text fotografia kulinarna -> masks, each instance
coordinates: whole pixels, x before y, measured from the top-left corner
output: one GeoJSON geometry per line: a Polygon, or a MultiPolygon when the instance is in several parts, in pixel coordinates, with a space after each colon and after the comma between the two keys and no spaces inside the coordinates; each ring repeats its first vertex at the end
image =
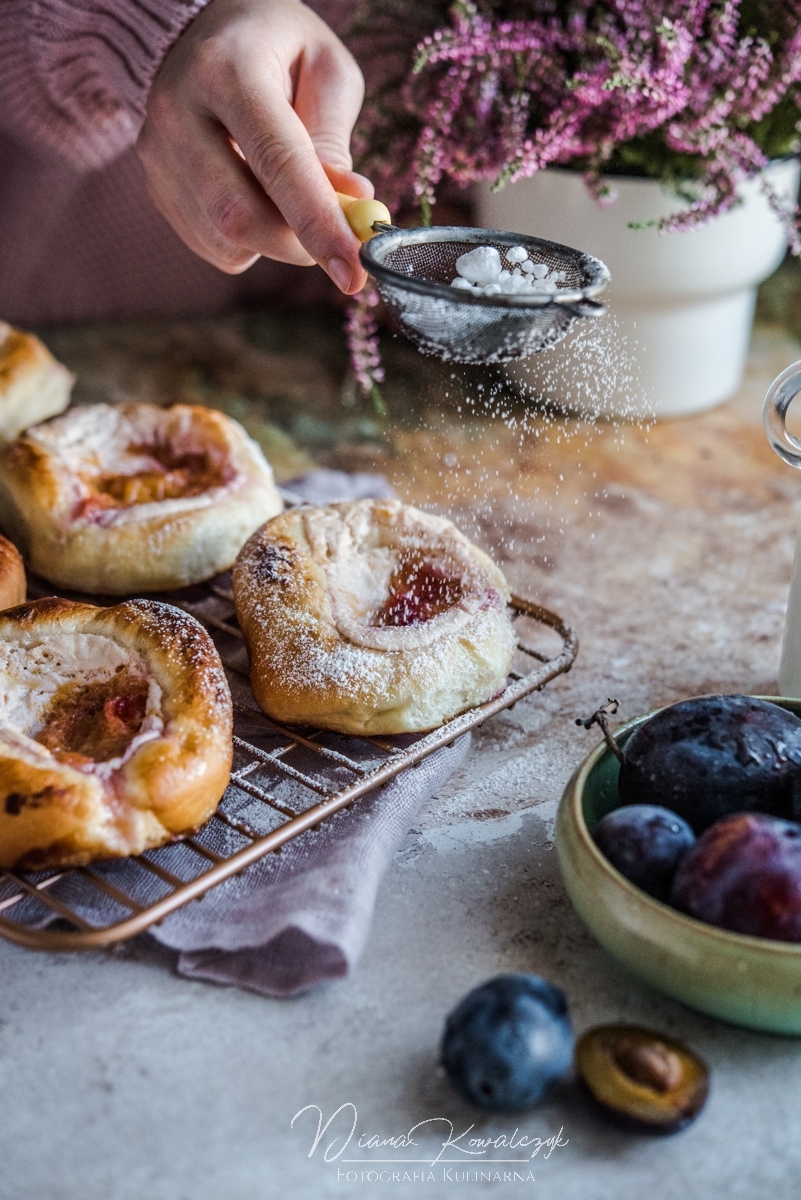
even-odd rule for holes
{"type": "Polygon", "coordinates": [[[489,1162],[481,1169],[461,1169],[457,1167],[442,1167],[442,1176],[429,1169],[413,1170],[393,1169],[375,1167],[364,1170],[337,1168],[337,1181],[352,1183],[359,1182],[373,1183],[378,1182],[452,1182],[456,1183],[471,1182],[479,1183],[484,1182],[536,1182],[533,1172],[525,1167],[519,1170],[497,1169],[493,1170],[489,1162]]]}
{"type": "Polygon", "coordinates": [[[316,1115],[316,1128],[307,1157],[312,1158],[332,1125],[332,1138],[322,1149],[322,1157],[327,1164],[338,1160],[342,1163],[386,1167],[396,1164],[427,1163],[431,1168],[439,1164],[465,1163],[469,1158],[483,1158],[486,1164],[509,1164],[512,1174],[540,1154],[547,1160],[556,1148],[567,1146],[569,1140],[562,1137],[563,1129],[548,1138],[522,1134],[517,1127],[510,1136],[504,1133],[485,1137],[471,1134],[475,1127],[473,1123],[457,1135],[454,1124],[446,1117],[429,1118],[415,1123],[407,1132],[387,1137],[377,1134],[362,1134],[355,1138],[359,1115],[354,1104],[348,1102],[340,1105],[324,1124],[322,1111],[318,1105],[307,1105],[295,1114],[291,1122],[291,1128],[306,1111],[316,1115]],[[414,1151],[423,1149],[413,1135],[423,1133],[445,1135],[437,1152],[430,1157],[414,1157],[414,1151]],[[352,1155],[358,1150],[362,1152],[358,1157],[342,1157],[347,1149],[352,1155]],[[406,1154],[390,1156],[390,1151],[412,1151],[406,1154]],[[505,1151],[502,1156],[491,1151],[505,1151]]]}

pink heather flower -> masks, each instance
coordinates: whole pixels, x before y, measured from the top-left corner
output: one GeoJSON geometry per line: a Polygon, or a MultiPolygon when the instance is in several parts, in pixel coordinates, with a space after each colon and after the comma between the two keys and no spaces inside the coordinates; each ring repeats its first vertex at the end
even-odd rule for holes
{"type": "MultiPolygon", "coordinates": [[[[742,0],[461,0],[446,7],[447,0],[371,0],[358,38],[368,78],[368,98],[355,147],[383,197],[393,205],[416,203],[427,220],[443,179],[463,184],[489,179],[496,188],[555,163],[580,168],[590,191],[601,204],[614,203],[614,174],[642,173],[676,183],[692,179],[698,199],[659,224],[664,233],[701,226],[737,203],[737,183],[760,172],[771,155],[797,152],[801,115],[801,0],[751,0],[745,14],[742,0]]],[[[372,301],[360,298],[348,321],[355,369],[362,386],[372,387],[379,371],[372,301]]],[[[768,187],[765,194],[785,227],[792,250],[801,251],[800,212],[786,212],[768,187]]]]}
{"type": "MultiPolygon", "coordinates": [[[[433,0],[428,9],[447,18],[407,52],[411,68],[405,86],[384,99],[383,130],[391,134],[385,152],[384,192],[391,200],[415,199],[426,212],[435,201],[437,187],[446,176],[464,185],[485,178],[500,186],[554,163],[582,167],[594,195],[607,203],[612,190],[600,180],[619,150],[657,135],[662,141],[665,178],[677,179],[676,155],[692,157],[692,176],[710,189],[710,199],[696,210],[697,221],[722,212],[736,200],[736,181],[759,170],[767,160],[758,141],[757,124],[787,97],[795,104],[801,95],[801,0],[760,0],[759,15],[770,37],[740,27],[741,0],[534,0],[484,0],[486,9],[469,0],[458,0],[447,9],[433,0]],[[418,128],[411,157],[409,152],[415,121],[418,128]],[[393,113],[398,134],[392,137],[393,113]]],[[[399,32],[412,18],[412,6],[389,0],[389,24],[399,32]]],[[[368,92],[367,125],[376,123],[368,92]]],[[[372,71],[380,74],[380,55],[373,56],[372,71]]]]}
{"type": "Polygon", "coordinates": [[[374,314],[379,298],[374,286],[370,280],[365,288],[349,302],[346,319],[346,333],[355,377],[363,392],[372,397],[379,411],[383,409],[379,385],[384,379],[384,371],[381,362],[378,340],[378,329],[374,314]]]}

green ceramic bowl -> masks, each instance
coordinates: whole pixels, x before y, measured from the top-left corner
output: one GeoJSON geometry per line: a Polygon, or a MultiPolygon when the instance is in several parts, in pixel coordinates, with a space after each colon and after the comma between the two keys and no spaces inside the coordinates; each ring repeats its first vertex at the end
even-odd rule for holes
{"type": "MultiPolygon", "coordinates": [[[[741,935],[703,923],[655,900],[624,878],[603,856],[592,838],[592,829],[607,812],[618,806],[617,781],[619,766],[617,759],[602,742],[582,763],[567,786],[558,811],[556,843],[564,884],[580,917],[605,949],[636,975],[660,991],[696,1009],[735,1024],[771,1032],[801,1035],[801,945],[741,935]]],[[[801,701],[762,696],[801,717],[801,701]]],[[[614,734],[620,745],[647,716],[640,717],[622,727],[614,734]]]]}

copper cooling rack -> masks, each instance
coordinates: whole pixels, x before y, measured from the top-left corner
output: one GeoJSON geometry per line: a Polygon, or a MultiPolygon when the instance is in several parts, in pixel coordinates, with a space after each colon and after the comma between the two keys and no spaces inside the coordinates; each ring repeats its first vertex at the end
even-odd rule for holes
{"type": "MultiPolygon", "coordinates": [[[[213,636],[229,675],[235,706],[234,762],[230,782],[216,813],[196,835],[128,860],[107,860],[88,867],[32,873],[0,871],[0,936],[25,947],[53,951],[106,947],[148,929],[171,913],[304,833],[307,837],[322,822],[433,753],[543,686],[571,667],[579,647],[573,630],[555,613],[515,596],[511,606],[520,644],[504,691],[492,700],[466,712],[430,733],[393,738],[340,736],[327,731],[283,727],[258,711],[248,684],[246,652],[236,620],[229,579],[223,576],[207,584],[159,598],[175,603],[201,621],[213,636]]],[[[31,579],[31,598],[52,594],[52,587],[31,579]]]]}

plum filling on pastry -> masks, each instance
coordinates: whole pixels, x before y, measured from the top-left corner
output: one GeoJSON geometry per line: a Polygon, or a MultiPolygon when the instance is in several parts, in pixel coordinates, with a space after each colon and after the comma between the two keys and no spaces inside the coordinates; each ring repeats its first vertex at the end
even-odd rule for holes
{"type": "Polygon", "coordinates": [[[373,614],[370,624],[375,627],[407,627],[420,625],[447,611],[462,599],[464,592],[460,579],[448,574],[434,563],[419,558],[402,562],[392,575],[386,600],[373,614]]]}
{"type": "Polygon", "coordinates": [[[139,460],[139,469],[131,472],[109,471],[94,476],[83,476],[83,481],[91,493],[80,502],[75,517],[87,517],[101,510],[125,508],[179,498],[188,499],[230,483],[233,471],[204,452],[181,452],[169,445],[129,445],[125,455],[139,460]]]}
{"type": "Polygon", "coordinates": [[[368,499],[341,504],[301,507],[272,519],[247,541],[234,566],[232,580],[238,618],[250,659],[250,677],[256,702],[274,720],[317,725],[343,733],[396,734],[427,731],[499,693],[505,686],[516,643],[506,581],[495,563],[447,520],[392,499],[368,499]]]}
{"type": "Polygon", "coordinates": [[[208,819],[221,798],[230,775],[232,720],[230,693],[216,648],[200,623],[177,608],[157,601],[135,600],[104,608],[50,596],[0,613],[0,867],[38,870],[52,866],[80,866],[103,858],[137,855],[199,828],[208,819]]]}
{"type": "MultiPolygon", "coordinates": [[[[495,566],[448,522],[421,513],[397,501],[361,501],[346,505],[300,510],[297,519],[302,545],[323,576],[331,624],[344,642],[383,654],[412,653],[452,638],[483,609],[505,609],[506,585],[495,566]]],[[[511,642],[510,627],[502,627],[507,645],[511,642]]],[[[263,553],[270,554],[271,538],[266,538],[263,553]]]]}
{"type": "Polygon", "coordinates": [[[89,774],[112,775],[143,742],[160,735],[163,730],[162,692],[142,656],[101,635],[73,633],[54,635],[28,648],[12,642],[0,643],[0,725],[38,743],[56,759],[89,774]]]}
{"type": "Polygon", "coordinates": [[[42,727],[34,734],[34,739],[47,749],[60,761],[76,766],[92,762],[105,762],[122,756],[141,728],[146,714],[149,690],[149,680],[124,667],[109,679],[84,683],[68,683],[61,686],[54,695],[51,704],[43,717],[42,727]]]}

